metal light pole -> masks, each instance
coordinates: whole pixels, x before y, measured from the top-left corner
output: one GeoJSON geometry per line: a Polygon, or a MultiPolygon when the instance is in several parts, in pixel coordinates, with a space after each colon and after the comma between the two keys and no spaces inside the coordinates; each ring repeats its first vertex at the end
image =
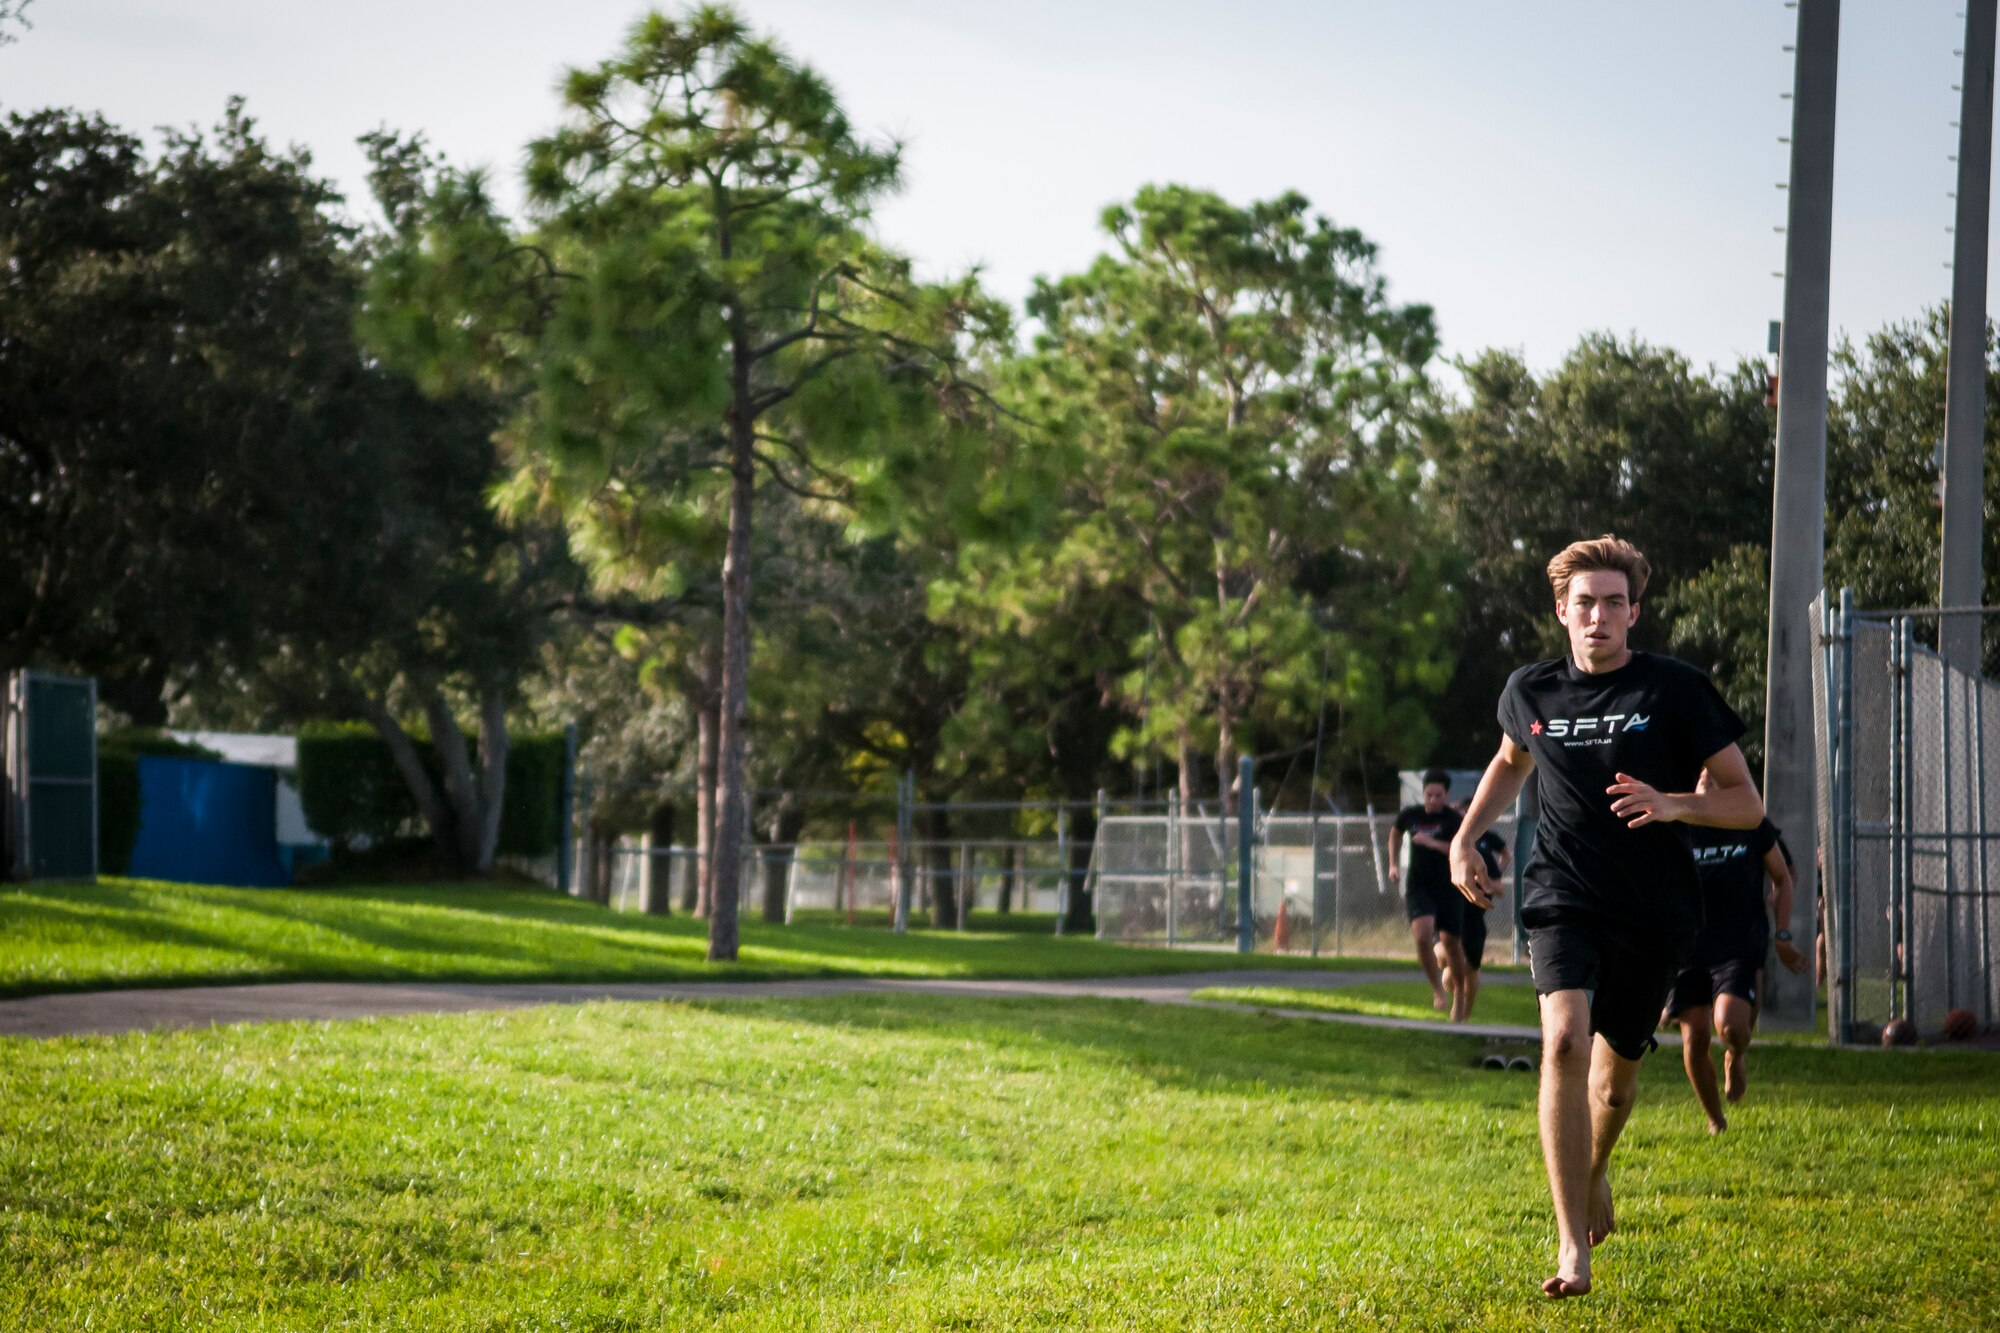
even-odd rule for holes
{"type": "MultiPolygon", "coordinates": [[[[1981,567],[1986,358],[1986,300],[1996,21],[1996,0],[1966,0],[1948,364],[1947,412],[1944,445],[1940,607],[1978,606],[1982,599],[1981,567]]],[[[1940,617],[1940,652],[1953,666],[1976,675],[1980,668],[1981,619],[1973,616],[1940,617]]]]}
{"type": "MultiPolygon", "coordinates": [[[[1823,583],[1828,302],[1839,12],[1839,0],[1799,0],[1774,492],[1764,795],[1771,816],[1796,848],[1799,880],[1790,928],[1797,937],[1811,939],[1817,876],[1815,868],[1815,764],[1813,751],[1810,604],[1823,583]]],[[[1812,981],[1773,967],[1767,979],[1766,1009],[1780,1023],[1804,1027],[1814,1014],[1812,981]]]]}

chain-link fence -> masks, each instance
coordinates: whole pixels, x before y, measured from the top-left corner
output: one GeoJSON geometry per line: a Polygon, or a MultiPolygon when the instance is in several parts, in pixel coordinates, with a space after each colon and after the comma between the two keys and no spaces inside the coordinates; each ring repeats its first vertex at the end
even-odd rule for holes
{"type": "MultiPolygon", "coordinates": [[[[912,924],[1050,931],[1090,929],[1103,940],[1174,947],[1236,948],[1243,942],[1238,891],[1242,829],[1251,828],[1249,945],[1260,952],[1401,957],[1412,947],[1403,898],[1388,873],[1394,814],[1302,813],[1230,810],[1199,804],[1187,816],[1178,798],[1115,800],[1102,792],[1092,801],[919,801],[908,779],[892,794],[759,792],[760,807],[801,811],[793,838],[769,837],[762,818],[746,826],[738,903],[743,914],[810,924],[839,923],[903,929],[912,924]]],[[[577,892],[619,910],[663,913],[699,910],[707,852],[657,835],[598,835],[586,827],[572,831],[577,892]]],[[[1489,918],[1493,958],[1518,934],[1513,895],[1489,918]]],[[[1512,812],[1495,829],[1511,847],[1518,841],[1512,812]]]]}
{"type": "Polygon", "coordinates": [[[1820,652],[1815,655],[1815,718],[1819,811],[1824,830],[1829,1023],[1836,1040],[1868,1041],[1893,1019],[1910,1019],[1922,1034],[1941,1031],[1951,1010],[1966,1010],[1986,1029],[2000,1009],[2000,979],[1993,967],[1995,934],[2000,934],[2000,683],[1952,666],[1918,638],[1944,615],[1994,614],[1992,609],[1864,613],[1843,593],[1838,603],[1819,602],[1820,652]]]}
{"type": "MultiPolygon", "coordinates": [[[[1256,813],[1252,819],[1251,900],[1256,948],[1263,951],[1402,958],[1412,948],[1404,901],[1387,874],[1393,815],[1256,813]]],[[[1234,948],[1238,938],[1241,819],[1200,805],[1188,816],[1175,804],[1163,815],[1112,816],[1100,822],[1089,870],[1099,939],[1177,947],[1234,948]]],[[[1500,916],[1490,924],[1496,944],[1514,934],[1511,902],[1495,909],[1500,916]]],[[[1510,814],[1494,830],[1513,847],[1516,823],[1510,814]]]]}

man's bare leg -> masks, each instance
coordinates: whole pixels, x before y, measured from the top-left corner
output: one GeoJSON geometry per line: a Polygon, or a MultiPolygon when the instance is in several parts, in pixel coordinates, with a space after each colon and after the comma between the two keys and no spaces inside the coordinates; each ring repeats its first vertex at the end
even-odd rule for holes
{"type": "Polygon", "coordinates": [[[1754,1027],[1755,1009],[1748,1001],[1734,995],[1721,995],[1716,998],[1714,1009],[1714,1023],[1716,1032],[1724,1044],[1724,1089],[1727,1100],[1733,1103],[1741,1100],[1747,1089],[1747,1053],[1754,1027]]]}
{"type": "Polygon", "coordinates": [[[1575,988],[1541,996],[1540,1005],[1544,1046],[1538,1102],[1540,1134],[1559,1234],[1557,1271],[1541,1285],[1544,1293],[1554,1299],[1588,1293],[1591,1283],[1589,1229],[1592,1135],[1590,1088],[1592,1053],[1588,1000],[1585,991],[1575,988]]]}
{"type": "Polygon", "coordinates": [[[1623,1058],[1599,1035],[1592,1045],[1590,1072],[1591,1147],[1588,1242],[1592,1247],[1601,1243],[1615,1231],[1612,1192],[1608,1182],[1608,1162],[1635,1101],[1639,1061],[1623,1058]]]}
{"type": "Polygon", "coordinates": [[[1462,980],[1458,993],[1463,993],[1465,1018],[1469,1018],[1481,986],[1481,970],[1471,966],[1469,960],[1462,976],[1462,980]]]}
{"type": "Polygon", "coordinates": [[[1706,1007],[1693,1007],[1675,1016],[1683,1038],[1683,1054],[1685,1070],[1707,1120],[1711,1134],[1723,1133],[1727,1127],[1710,1047],[1710,1015],[1706,1007]]]}
{"type": "Polygon", "coordinates": [[[1464,1022],[1470,1010],[1469,978],[1473,975],[1459,936],[1450,932],[1438,932],[1439,950],[1445,955],[1446,963],[1442,971],[1451,995],[1450,1019],[1454,1022],[1464,1022]]]}
{"type": "Polygon", "coordinates": [[[1443,983],[1442,970],[1434,953],[1437,937],[1434,916],[1427,915],[1412,919],[1411,926],[1418,959],[1433,992],[1433,1008],[1441,1010],[1448,1008],[1449,998],[1443,983]]]}

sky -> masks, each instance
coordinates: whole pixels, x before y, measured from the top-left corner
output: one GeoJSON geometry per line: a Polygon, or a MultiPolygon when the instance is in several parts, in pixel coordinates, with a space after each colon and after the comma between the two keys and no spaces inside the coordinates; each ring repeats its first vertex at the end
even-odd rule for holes
{"type": "MultiPolygon", "coordinates": [[[[1777,0],[1228,0],[740,0],[739,12],[829,79],[859,129],[905,143],[905,189],[877,212],[879,234],[937,277],[980,268],[991,290],[1019,304],[1037,278],[1079,270],[1105,247],[1099,214],[1149,181],[1193,184],[1242,203],[1297,189],[1322,213],[1376,241],[1393,300],[1434,306],[1448,356],[1506,347],[1549,369],[1587,332],[1606,331],[1676,348],[1700,366],[1762,355],[1781,302],[1787,146],[1795,11],[1777,0]]],[[[274,141],[301,144],[362,209],[364,164],[355,137],[380,126],[420,132],[454,162],[491,168],[502,200],[517,200],[522,146],[558,123],[555,87],[565,68],[603,61],[646,6],[631,0],[285,3],[280,0],[30,0],[30,29],[0,52],[0,111],[66,106],[98,112],[131,131],[214,123],[235,93],[274,141]]],[[[1842,7],[1831,307],[1833,327],[1858,337],[1947,297],[1962,11],[1955,0],[1848,0],[1842,7]]]]}

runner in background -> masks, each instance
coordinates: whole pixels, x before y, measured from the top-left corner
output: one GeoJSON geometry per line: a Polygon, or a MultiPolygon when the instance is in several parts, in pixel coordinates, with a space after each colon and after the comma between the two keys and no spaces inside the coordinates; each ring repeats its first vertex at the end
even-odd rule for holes
{"type": "Polygon", "coordinates": [[[1399,878],[1403,839],[1408,836],[1411,846],[1409,870],[1402,886],[1418,960],[1432,989],[1434,1009],[1450,1009],[1452,1021],[1463,1021],[1466,1005],[1446,988],[1445,977],[1452,969],[1462,976],[1467,970],[1461,940],[1464,900],[1450,882],[1448,851],[1461,822],[1461,815],[1447,803],[1451,778],[1444,771],[1433,769],[1422,775],[1423,804],[1406,807],[1397,816],[1390,839],[1390,876],[1393,882],[1399,878]]]}
{"type": "MultiPolygon", "coordinates": [[[[1771,912],[1781,924],[1790,920],[1794,880],[1791,859],[1777,828],[1767,819],[1753,830],[1743,831],[1689,826],[1687,833],[1702,885],[1705,920],[1689,964],[1678,973],[1662,1020],[1678,1023],[1683,1039],[1683,1064],[1713,1135],[1728,1128],[1722,1102],[1738,1103],[1747,1089],[1747,1054],[1757,1018],[1762,968],[1773,943],[1771,912]],[[1711,1032],[1723,1042],[1723,1085],[1719,1094],[1711,1047],[1711,1032]]],[[[1775,934],[1775,948],[1782,964],[1792,973],[1804,972],[1808,961],[1785,928],[1775,934]]]]}
{"type": "MultiPolygon", "coordinates": [[[[1487,909],[1466,901],[1462,910],[1460,939],[1466,965],[1462,977],[1449,966],[1440,945],[1438,951],[1446,988],[1456,996],[1463,990],[1465,1016],[1469,1019],[1480,989],[1483,956],[1488,938],[1487,909]]],[[[1506,871],[1511,863],[1511,851],[1503,838],[1489,829],[1475,844],[1495,885],[1504,885],[1506,871]]],[[[1453,808],[1463,817],[1470,804],[1469,798],[1454,804],[1453,808]]]]}

